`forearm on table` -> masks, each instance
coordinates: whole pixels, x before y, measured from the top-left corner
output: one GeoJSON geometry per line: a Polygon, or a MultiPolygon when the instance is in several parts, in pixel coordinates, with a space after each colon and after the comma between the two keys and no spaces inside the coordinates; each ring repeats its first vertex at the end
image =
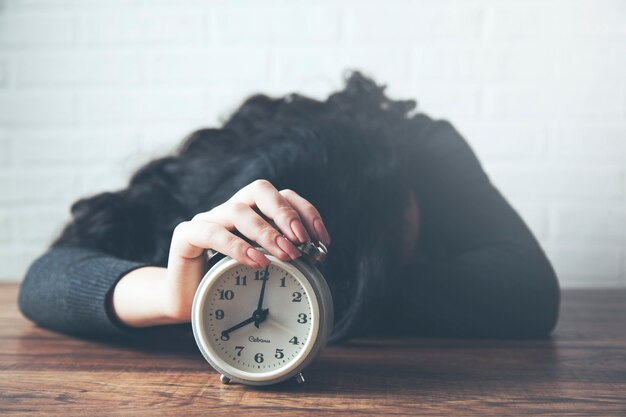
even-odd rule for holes
{"type": "Polygon", "coordinates": [[[131,327],[145,327],[180,323],[180,321],[171,318],[167,313],[165,296],[166,286],[166,277],[167,269],[162,267],[147,266],[130,271],[119,280],[113,290],[111,298],[111,313],[122,323],[131,327]]]}
{"type": "Polygon", "coordinates": [[[414,265],[410,268],[418,275],[406,281],[408,300],[405,307],[415,322],[421,322],[421,327],[430,328],[441,334],[465,336],[539,336],[548,334],[554,327],[558,313],[559,299],[558,283],[549,265],[540,258],[523,260],[525,257],[507,257],[503,251],[479,251],[460,260],[414,265]]]}

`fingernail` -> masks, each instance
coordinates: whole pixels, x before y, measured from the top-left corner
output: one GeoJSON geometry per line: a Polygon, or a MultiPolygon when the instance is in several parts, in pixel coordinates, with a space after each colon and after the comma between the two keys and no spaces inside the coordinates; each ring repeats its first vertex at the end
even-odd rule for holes
{"type": "Polygon", "coordinates": [[[284,237],[279,235],[276,239],[276,241],[277,245],[294,260],[298,258],[301,254],[295,246],[284,237]]]}
{"type": "Polygon", "coordinates": [[[304,243],[310,241],[310,238],[308,234],[301,221],[297,219],[295,219],[291,221],[290,225],[291,229],[298,239],[299,239],[300,243],[304,243]]]}
{"type": "Polygon", "coordinates": [[[251,247],[247,249],[246,253],[249,259],[250,259],[261,267],[266,266],[270,263],[269,259],[268,259],[261,253],[257,250],[251,247]]]}
{"type": "Polygon", "coordinates": [[[321,219],[315,219],[313,224],[314,228],[315,231],[318,236],[318,237],[324,244],[329,245],[330,243],[330,237],[321,219]]]}

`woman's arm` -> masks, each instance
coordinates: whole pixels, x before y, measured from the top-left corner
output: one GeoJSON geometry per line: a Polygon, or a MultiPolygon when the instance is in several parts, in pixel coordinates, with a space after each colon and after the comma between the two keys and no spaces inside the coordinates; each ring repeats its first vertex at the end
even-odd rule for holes
{"type": "Polygon", "coordinates": [[[416,190],[420,212],[421,235],[419,245],[426,254],[426,261],[415,261],[404,266],[409,272],[402,281],[405,297],[403,311],[411,323],[410,327],[441,335],[518,337],[547,335],[555,326],[559,307],[559,287],[554,271],[540,246],[521,218],[491,183],[467,143],[447,121],[436,121],[420,146],[415,166],[416,190]]]}
{"type": "Polygon", "coordinates": [[[165,294],[166,286],[167,268],[148,266],[130,271],[119,280],[113,289],[111,297],[111,310],[116,319],[130,327],[146,327],[171,324],[176,324],[179,322],[168,315],[168,311],[165,307],[166,296],[165,294]]]}
{"type": "MultiPolygon", "coordinates": [[[[198,213],[190,220],[181,223],[173,230],[167,268],[122,259],[102,251],[89,249],[87,244],[59,244],[33,263],[22,285],[19,304],[24,315],[45,327],[68,333],[95,336],[127,332],[134,328],[189,322],[194,294],[207,266],[205,254],[206,249],[216,250],[254,268],[265,267],[270,260],[247,241],[236,235],[235,230],[251,241],[256,242],[273,255],[282,260],[293,260],[301,255],[292,242],[303,243],[313,238],[329,244],[330,239],[318,211],[306,200],[291,190],[277,190],[268,181],[258,180],[241,189],[227,201],[207,212],[198,213]]],[[[107,230],[121,230],[105,241],[105,246],[116,240],[128,241],[130,237],[118,235],[130,228],[117,225],[109,212],[107,230]]],[[[128,227],[128,218],[120,215],[120,223],[128,227]]],[[[91,217],[102,218],[101,214],[94,212],[87,221],[94,223],[91,217]]],[[[99,223],[95,228],[104,229],[99,223]]]]}
{"type": "Polygon", "coordinates": [[[122,276],[147,264],[126,260],[83,246],[68,244],[53,246],[30,266],[21,285],[18,303],[21,311],[26,317],[44,327],[57,331],[83,336],[102,337],[125,334],[125,328],[113,318],[109,307],[111,290],[122,276]]]}

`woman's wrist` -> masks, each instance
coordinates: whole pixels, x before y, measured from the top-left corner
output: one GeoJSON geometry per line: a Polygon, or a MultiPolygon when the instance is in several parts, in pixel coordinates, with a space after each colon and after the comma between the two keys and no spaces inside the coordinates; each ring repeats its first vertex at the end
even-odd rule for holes
{"type": "Polygon", "coordinates": [[[167,268],[149,266],[136,269],[123,276],[113,289],[111,306],[113,315],[123,324],[130,327],[145,327],[180,323],[180,321],[171,317],[168,313],[166,297],[166,278],[167,268]]]}

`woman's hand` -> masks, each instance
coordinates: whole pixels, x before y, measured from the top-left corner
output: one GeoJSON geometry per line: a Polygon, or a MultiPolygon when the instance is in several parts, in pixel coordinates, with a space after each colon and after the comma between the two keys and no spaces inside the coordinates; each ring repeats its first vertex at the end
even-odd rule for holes
{"type": "Polygon", "coordinates": [[[303,243],[313,239],[329,244],[330,238],[319,213],[312,204],[291,190],[279,191],[267,180],[257,180],[243,188],[224,203],[207,212],[197,214],[191,220],[180,223],[174,230],[170,250],[167,268],[147,267],[131,271],[120,280],[114,289],[112,301],[114,314],[126,325],[137,327],[186,322],[190,321],[192,304],[195,292],[205,271],[206,263],[205,251],[211,248],[253,268],[264,268],[269,262],[268,258],[247,242],[234,234],[235,230],[256,243],[281,260],[296,260],[301,254],[292,242],[303,243]],[[268,220],[276,224],[275,228],[268,220]]]}

